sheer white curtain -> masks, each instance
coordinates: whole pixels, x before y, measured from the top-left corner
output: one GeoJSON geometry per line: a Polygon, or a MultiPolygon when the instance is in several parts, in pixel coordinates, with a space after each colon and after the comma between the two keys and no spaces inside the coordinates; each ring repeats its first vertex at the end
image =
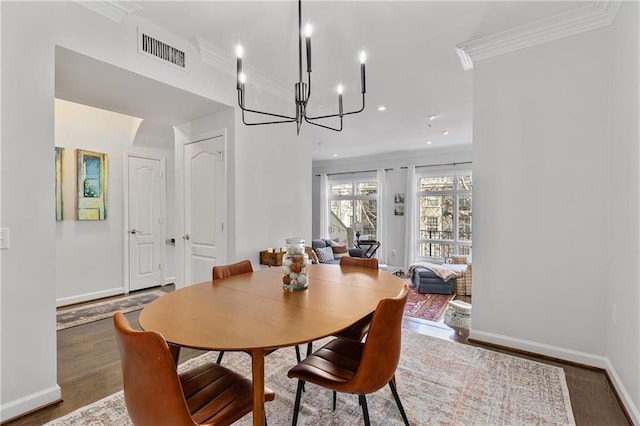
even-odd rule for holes
{"type": "Polygon", "coordinates": [[[320,224],[320,233],[319,238],[329,238],[329,216],[328,189],[329,191],[328,177],[326,173],[322,173],[320,176],[320,216],[319,220],[320,224]]]}
{"type": "Polygon", "coordinates": [[[417,260],[417,181],[416,177],[415,166],[407,166],[407,183],[405,197],[405,272],[409,270],[409,265],[413,263],[417,260]]]}
{"type": "Polygon", "coordinates": [[[386,170],[382,168],[377,170],[377,195],[378,199],[377,204],[377,239],[381,244],[382,250],[377,251],[379,263],[387,264],[387,252],[386,219],[387,204],[386,183],[386,170]]]}

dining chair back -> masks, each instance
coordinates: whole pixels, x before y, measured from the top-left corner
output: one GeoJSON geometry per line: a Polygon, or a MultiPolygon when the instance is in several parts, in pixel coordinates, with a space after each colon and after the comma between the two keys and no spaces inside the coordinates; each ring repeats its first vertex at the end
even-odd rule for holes
{"type": "Polygon", "coordinates": [[[340,266],[355,266],[373,269],[377,270],[379,267],[378,258],[361,258],[345,256],[340,259],[340,266]]]}
{"type": "MultiPolygon", "coordinates": [[[[160,334],[155,332],[133,330],[123,313],[119,312],[114,315],[114,324],[122,365],[125,403],[130,417],[134,425],[152,425],[169,424],[174,426],[208,424],[229,425],[251,412],[253,407],[252,381],[243,376],[217,364],[211,363],[204,364],[178,375],[168,344],[160,334]]],[[[274,392],[265,388],[265,401],[274,400],[274,392]]]]}
{"type": "Polygon", "coordinates": [[[213,280],[227,278],[236,275],[251,272],[253,272],[253,268],[250,260],[244,260],[233,264],[225,265],[218,265],[214,266],[212,272],[213,280]]]}
{"type": "Polygon", "coordinates": [[[393,378],[400,358],[401,350],[402,323],[408,292],[408,285],[405,283],[399,295],[394,298],[383,299],[378,305],[371,321],[371,325],[366,341],[363,346],[363,350],[358,369],[351,382],[347,387],[351,393],[366,394],[374,392],[381,388],[393,378]]]}
{"type": "MultiPolygon", "coordinates": [[[[403,315],[408,293],[408,287],[406,282],[399,294],[393,298],[386,298],[380,301],[372,317],[370,330],[364,343],[341,337],[332,340],[299,363],[288,372],[288,377],[298,379],[293,424],[297,424],[302,387],[306,381],[339,392],[358,394],[365,424],[369,426],[369,416],[366,401],[366,395],[375,392],[388,384],[405,424],[409,424],[407,417],[395,387],[395,372],[400,358],[403,315]]],[[[335,409],[335,393],[334,395],[334,411],[335,409]]]]}

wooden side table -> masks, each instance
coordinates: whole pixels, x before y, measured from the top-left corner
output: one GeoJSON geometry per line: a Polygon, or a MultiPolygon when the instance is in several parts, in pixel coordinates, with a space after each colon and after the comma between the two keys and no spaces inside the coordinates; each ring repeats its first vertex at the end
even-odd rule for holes
{"type": "Polygon", "coordinates": [[[280,251],[276,252],[270,252],[266,250],[264,251],[260,251],[260,264],[270,266],[270,267],[275,266],[282,266],[282,260],[284,252],[280,251]]]}

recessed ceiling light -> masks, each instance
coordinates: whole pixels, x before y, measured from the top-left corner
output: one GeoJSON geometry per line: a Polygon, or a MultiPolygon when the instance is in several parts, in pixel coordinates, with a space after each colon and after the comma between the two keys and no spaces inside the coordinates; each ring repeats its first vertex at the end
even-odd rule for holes
{"type": "Polygon", "coordinates": [[[433,121],[436,117],[437,119],[437,115],[430,115],[429,117],[430,118],[428,119],[433,121]]]}
{"type": "Polygon", "coordinates": [[[386,107],[382,105],[378,107],[378,111],[385,111],[386,109],[386,107]]]}
{"type": "Polygon", "coordinates": [[[427,144],[428,145],[432,144],[432,141],[428,141],[426,142],[427,144]]]}
{"type": "Polygon", "coordinates": [[[338,154],[334,153],[333,156],[334,158],[338,157],[338,154]]]}
{"type": "Polygon", "coordinates": [[[448,136],[449,132],[450,131],[446,130],[441,133],[446,136],[447,134],[448,136]]]}

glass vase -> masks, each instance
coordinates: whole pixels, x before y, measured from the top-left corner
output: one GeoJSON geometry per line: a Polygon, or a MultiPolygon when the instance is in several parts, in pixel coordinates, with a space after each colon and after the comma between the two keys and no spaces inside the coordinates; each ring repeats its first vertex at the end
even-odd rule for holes
{"type": "Polygon", "coordinates": [[[283,263],[283,290],[288,291],[296,291],[303,290],[308,288],[308,256],[305,251],[305,243],[304,239],[298,238],[290,238],[286,240],[286,252],[283,256],[282,265],[283,263]]]}

